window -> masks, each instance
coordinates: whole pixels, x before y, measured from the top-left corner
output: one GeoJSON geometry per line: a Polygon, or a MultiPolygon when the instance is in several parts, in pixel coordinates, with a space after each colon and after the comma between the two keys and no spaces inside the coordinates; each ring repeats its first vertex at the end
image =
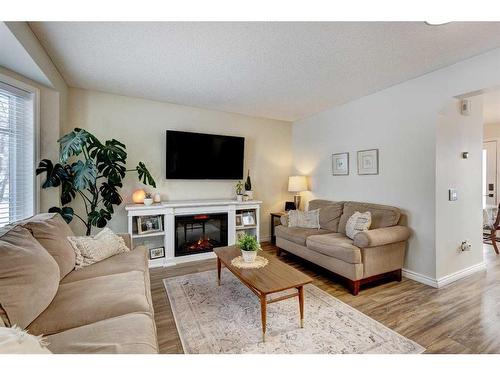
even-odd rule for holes
{"type": "Polygon", "coordinates": [[[35,142],[36,136],[35,132],[34,101],[34,92],[29,92],[0,81],[0,227],[12,222],[34,215],[36,205],[35,192],[35,142]]]}

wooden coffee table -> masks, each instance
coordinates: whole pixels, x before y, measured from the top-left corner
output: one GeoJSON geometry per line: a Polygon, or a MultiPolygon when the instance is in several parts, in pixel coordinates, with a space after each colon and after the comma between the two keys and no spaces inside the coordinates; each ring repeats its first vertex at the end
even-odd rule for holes
{"type": "Polygon", "coordinates": [[[260,252],[259,255],[268,259],[269,263],[265,267],[257,269],[242,269],[232,266],[231,261],[242,254],[237,246],[228,246],[226,247],[216,248],[214,251],[217,256],[218,286],[221,286],[221,269],[223,264],[229,270],[260,299],[261,311],[263,341],[265,341],[266,327],[266,316],[267,304],[276,302],[291,298],[298,297],[299,302],[300,320],[300,325],[303,329],[304,317],[304,285],[313,281],[310,277],[270,255],[260,252]],[[268,295],[294,288],[295,292],[274,298],[268,299],[268,295]]]}

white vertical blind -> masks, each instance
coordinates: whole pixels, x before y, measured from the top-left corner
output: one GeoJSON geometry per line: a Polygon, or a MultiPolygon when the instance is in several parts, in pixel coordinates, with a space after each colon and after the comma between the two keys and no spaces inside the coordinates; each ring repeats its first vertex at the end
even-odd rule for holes
{"type": "Polygon", "coordinates": [[[35,208],[35,137],[34,114],[34,95],[30,93],[0,81],[0,227],[14,221],[21,220],[34,214],[35,208]]]}

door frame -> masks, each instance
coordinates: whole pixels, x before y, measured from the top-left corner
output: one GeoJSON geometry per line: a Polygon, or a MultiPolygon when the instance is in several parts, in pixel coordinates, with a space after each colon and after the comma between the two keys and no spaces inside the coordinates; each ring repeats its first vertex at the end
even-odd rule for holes
{"type": "Polygon", "coordinates": [[[483,141],[483,146],[485,142],[496,142],[496,163],[495,180],[496,184],[495,191],[495,197],[496,201],[495,205],[498,205],[500,201],[499,196],[500,191],[499,190],[499,186],[498,184],[500,180],[500,177],[498,171],[500,164],[500,153],[498,152],[498,148],[500,144],[500,138],[498,137],[495,137],[491,138],[484,138],[483,141]]]}

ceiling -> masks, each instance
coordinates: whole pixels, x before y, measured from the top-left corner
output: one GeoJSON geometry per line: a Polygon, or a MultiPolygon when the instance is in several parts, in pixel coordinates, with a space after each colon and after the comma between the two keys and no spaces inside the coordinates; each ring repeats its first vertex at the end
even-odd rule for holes
{"type": "Polygon", "coordinates": [[[333,22],[321,23],[291,22],[217,23],[173,22],[146,23],[134,22],[37,22],[29,24],[63,76],[70,86],[254,116],[294,121],[393,85],[500,46],[500,23],[470,23],[454,22],[439,26],[429,26],[422,22],[333,22]]]}
{"type": "Polygon", "coordinates": [[[0,22],[0,66],[8,69],[26,77],[50,87],[53,85],[40,68],[33,60],[23,46],[7,27],[4,22],[0,22]]]}

